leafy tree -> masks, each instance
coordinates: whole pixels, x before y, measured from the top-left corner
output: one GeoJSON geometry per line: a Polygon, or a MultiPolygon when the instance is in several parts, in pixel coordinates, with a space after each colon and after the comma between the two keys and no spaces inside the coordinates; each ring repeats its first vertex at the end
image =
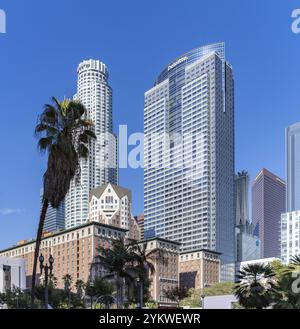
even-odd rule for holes
{"type": "Polygon", "coordinates": [[[211,286],[207,287],[203,289],[196,289],[192,288],[188,290],[187,295],[184,299],[180,301],[180,305],[183,306],[197,307],[201,306],[201,295],[203,294],[206,296],[215,296],[228,295],[233,293],[233,291],[234,283],[230,282],[220,282],[222,283],[217,283],[211,286]]]}
{"type": "Polygon", "coordinates": [[[188,289],[185,287],[179,287],[177,286],[170,289],[168,289],[163,291],[165,297],[172,301],[176,302],[179,306],[179,302],[188,296],[188,289]]]}
{"type": "MultiPolygon", "coordinates": [[[[76,293],[69,292],[64,289],[58,289],[50,285],[49,284],[48,292],[49,304],[55,309],[79,308],[83,308],[83,300],[79,299],[76,293]]],[[[44,298],[44,292],[45,288],[44,285],[40,285],[36,287],[36,295],[38,299],[42,301],[44,298]]]]}
{"type": "Polygon", "coordinates": [[[233,293],[234,282],[221,282],[213,285],[209,286],[204,289],[204,295],[207,296],[214,296],[225,295],[229,295],[233,293]]]}
{"type": "Polygon", "coordinates": [[[273,308],[278,309],[300,309],[300,298],[299,287],[294,287],[295,283],[297,283],[295,280],[299,277],[300,271],[300,264],[297,263],[297,258],[293,258],[290,265],[285,265],[278,261],[272,263],[271,265],[274,270],[276,274],[277,289],[273,296],[273,308]]]}
{"type": "Polygon", "coordinates": [[[0,302],[6,304],[9,309],[26,309],[30,308],[30,295],[28,292],[24,292],[19,288],[15,287],[11,290],[8,290],[4,293],[0,293],[0,302]]]}
{"type": "Polygon", "coordinates": [[[112,283],[108,280],[104,278],[100,277],[98,277],[91,283],[91,281],[86,284],[86,294],[92,298],[94,302],[94,308],[98,308],[97,307],[98,304],[106,307],[107,309],[111,305],[115,303],[115,299],[112,296],[114,292],[114,287],[112,283]]]}
{"type": "Polygon", "coordinates": [[[240,305],[246,308],[252,308],[261,309],[270,306],[272,299],[273,294],[276,292],[275,273],[270,265],[256,264],[250,264],[242,268],[237,276],[238,280],[234,288],[234,292],[239,301],[240,305]]]}
{"type": "Polygon", "coordinates": [[[31,303],[31,307],[34,308],[37,264],[38,260],[45,218],[49,204],[54,208],[58,208],[60,204],[64,199],[69,189],[71,180],[77,177],[74,181],[78,181],[80,170],[80,159],[88,157],[88,144],[91,138],[97,138],[91,129],[92,123],[84,119],[86,111],[85,107],[79,102],[70,100],[59,101],[53,96],[53,105],[46,104],[43,112],[40,116],[35,131],[36,135],[40,137],[38,144],[40,151],[48,153],[48,164],[43,180],[44,189],[43,200],[36,240],[32,278],[31,303]]]}
{"type": "Polygon", "coordinates": [[[104,278],[98,277],[93,281],[93,285],[90,284],[90,282],[86,284],[86,294],[90,296],[101,297],[99,296],[108,295],[112,295],[114,291],[114,288],[111,282],[104,278]]]}

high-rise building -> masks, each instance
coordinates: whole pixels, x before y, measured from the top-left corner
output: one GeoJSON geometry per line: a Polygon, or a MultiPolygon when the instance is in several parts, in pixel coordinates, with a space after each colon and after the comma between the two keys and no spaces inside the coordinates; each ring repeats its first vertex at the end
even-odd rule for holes
{"type": "MultiPolygon", "coordinates": [[[[47,211],[44,225],[43,230],[45,232],[54,232],[59,231],[65,229],[65,201],[62,201],[59,207],[58,208],[54,208],[49,204],[47,211]]],[[[40,192],[40,202],[42,208],[43,196],[43,189],[41,189],[40,192]]]]}
{"type": "Polygon", "coordinates": [[[72,182],[66,198],[66,228],[69,228],[86,223],[88,218],[89,198],[89,193],[92,189],[109,182],[116,184],[118,183],[118,167],[117,144],[117,139],[113,132],[112,109],[112,90],[108,83],[108,71],[105,64],[96,60],[87,60],[79,64],[78,69],[78,80],[77,93],[74,98],[80,100],[85,106],[87,110],[86,118],[92,121],[94,125],[94,129],[97,139],[89,142],[89,155],[87,159],[80,159],[81,171],[79,184],[75,184],[75,181],[72,182]]]}
{"type": "Polygon", "coordinates": [[[300,210],[300,122],[290,125],[286,130],[286,162],[287,184],[287,211],[290,212],[300,210]]]}
{"type": "Polygon", "coordinates": [[[144,125],[145,135],[144,160],[145,164],[144,177],[145,239],[154,236],[161,237],[181,243],[181,251],[186,252],[203,249],[221,252],[221,280],[234,280],[234,225],[235,221],[234,200],[234,83],[231,65],[225,61],[225,47],[223,43],[217,43],[192,50],[178,57],[167,66],[158,77],[154,87],[145,93],[144,125]]]}
{"type": "Polygon", "coordinates": [[[236,203],[236,224],[237,226],[242,225],[246,225],[249,220],[249,205],[248,207],[249,201],[249,176],[247,172],[245,171],[241,171],[243,172],[238,172],[238,173],[235,178],[236,203]]]}
{"type": "Polygon", "coordinates": [[[135,216],[135,219],[139,226],[140,230],[141,240],[143,240],[145,238],[144,233],[144,214],[139,214],[141,215],[135,216]]]}
{"type": "Polygon", "coordinates": [[[286,188],[286,184],[283,180],[266,169],[262,169],[256,177],[252,186],[252,215],[254,230],[254,235],[258,236],[261,242],[261,258],[279,257],[280,253],[280,223],[281,215],[285,210],[286,188]]]}
{"type": "Polygon", "coordinates": [[[253,235],[253,232],[251,228],[251,223],[250,225],[250,230],[248,231],[247,226],[240,226],[236,228],[236,261],[239,262],[248,261],[256,259],[260,259],[260,249],[261,249],[260,245],[260,241],[258,237],[253,235]]]}
{"type": "Polygon", "coordinates": [[[289,212],[282,214],[281,219],[281,262],[288,264],[293,256],[298,256],[300,253],[300,210],[298,211],[289,212]]]}
{"type": "Polygon", "coordinates": [[[248,174],[245,170],[237,174],[235,178],[235,190],[236,194],[235,198],[236,202],[235,206],[236,210],[236,226],[235,230],[236,236],[236,262],[246,261],[260,258],[260,242],[258,237],[253,234],[253,225],[250,221],[249,216],[249,181],[250,179],[248,174]]]}
{"type": "Polygon", "coordinates": [[[289,263],[293,256],[299,255],[300,251],[300,122],[290,125],[286,130],[286,164],[287,186],[287,194],[286,203],[287,213],[282,214],[281,221],[281,260],[285,263],[289,263]]]}

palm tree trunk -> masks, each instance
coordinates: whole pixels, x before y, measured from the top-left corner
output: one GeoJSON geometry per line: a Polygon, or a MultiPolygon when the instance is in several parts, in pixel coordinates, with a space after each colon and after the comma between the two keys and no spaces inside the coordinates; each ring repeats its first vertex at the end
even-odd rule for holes
{"type": "Polygon", "coordinates": [[[37,233],[35,249],[34,260],[32,276],[31,298],[31,308],[34,309],[35,292],[36,280],[37,264],[39,256],[40,248],[44,224],[49,202],[47,199],[44,199],[41,211],[38,229],[37,233]]]}

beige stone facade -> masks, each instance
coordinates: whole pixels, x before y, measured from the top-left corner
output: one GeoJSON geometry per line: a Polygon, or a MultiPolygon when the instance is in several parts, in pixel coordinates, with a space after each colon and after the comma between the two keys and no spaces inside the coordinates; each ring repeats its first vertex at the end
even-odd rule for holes
{"type": "Polygon", "coordinates": [[[108,183],[94,189],[90,191],[89,208],[89,221],[99,222],[104,224],[118,227],[129,230],[131,216],[131,191],[125,188],[109,183],[108,183]]]}
{"type": "Polygon", "coordinates": [[[141,230],[139,225],[134,217],[133,216],[130,220],[129,233],[129,239],[133,240],[137,240],[137,241],[141,240],[141,230]]]}
{"type": "MultiPolygon", "coordinates": [[[[99,254],[99,247],[110,248],[113,239],[125,238],[126,230],[119,228],[95,222],[91,222],[81,226],[56,233],[50,233],[44,234],[41,245],[41,252],[47,262],[51,254],[54,258],[54,263],[53,274],[57,281],[57,287],[63,289],[64,287],[63,276],[70,273],[74,285],[77,280],[82,280],[86,282],[90,279],[103,274],[102,269],[96,266],[91,266],[95,257],[99,254]]],[[[140,241],[141,245],[146,243],[148,253],[154,250],[160,250],[164,260],[162,263],[156,256],[153,262],[155,269],[155,273],[150,275],[151,283],[150,290],[151,298],[161,304],[171,304],[173,303],[165,298],[163,291],[178,286],[179,282],[178,272],[179,254],[179,243],[157,238],[140,241]]],[[[30,287],[34,255],[35,241],[30,241],[22,240],[18,245],[4,250],[0,251],[0,256],[12,257],[25,259],[25,269],[27,280],[27,287],[30,287]]],[[[137,226],[135,219],[133,219],[137,226]]]]}
{"type": "Polygon", "coordinates": [[[147,243],[147,252],[150,252],[155,249],[160,250],[163,257],[164,261],[157,259],[153,262],[155,269],[155,273],[150,276],[151,282],[150,289],[150,293],[153,300],[161,304],[171,304],[175,302],[169,300],[165,297],[164,290],[171,289],[179,285],[178,267],[179,255],[179,250],[180,244],[175,242],[163,239],[157,238],[150,239],[141,241],[141,243],[147,243]]]}
{"type": "Polygon", "coordinates": [[[107,183],[90,191],[89,212],[89,222],[96,222],[116,227],[125,229],[128,231],[126,237],[130,239],[141,240],[141,230],[136,220],[132,215],[132,195],[130,190],[111,183],[107,183]]]}
{"type": "MultiPolygon", "coordinates": [[[[51,254],[54,258],[54,266],[53,273],[57,280],[57,284],[58,288],[64,288],[63,276],[67,274],[71,275],[74,284],[79,279],[85,282],[89,280],[91,273],[91,265],[94,258],[98,253],[99,247],[109,248],[113,239],[117,239],[125,236],[126,230],[98,223],[89,223],[78,227],[57,233],[44,235],[41,245],[41,252],[45,259],[45,263],[51,254]]],[[[0,256],[24,258],[26,266],[27,286],[29,288],[33,265],[35,242],[22,240],[18,245],[0,252],[0,256]]]]}
{"type": "Polygon", "coordinates": [[[189,289],[191,288],[202,289],[207,286],[220,282],[220,253],[208,250],[202,249],[200,250],[186,253],[181,253],[179,259],[179,271],[180,285],[189,289]]]}
{"type": "Polygon", "coordinates": [[[140,228],[140,239],[143,240],[145,238],[144,233],[144,214],[140,214],[142,215],[135,216],[135,218],[140,228]]]}

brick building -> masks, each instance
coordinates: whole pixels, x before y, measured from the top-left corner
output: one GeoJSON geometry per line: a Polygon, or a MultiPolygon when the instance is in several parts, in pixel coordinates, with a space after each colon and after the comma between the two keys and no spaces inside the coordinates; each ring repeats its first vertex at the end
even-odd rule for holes
{"type": "MultiPolygon", "coordinates": [[[[53,274],[57,279],[57,288],[64,288],[63,276],[70,273],[74,284],[79,278],[85,282],[89,280],[91,273],[91,265],[95,256],[99,253],[99,247],[110,248],[112,239],[125,238],[126,230],[98,223],[89,223],[60,232],[49,234],[45,234],[41,243],[41,252],[45,259],[45,263],[51,254],[54,258],[54,265],[53,274]]],[[[0,256],[23,258],[25,259],[25,269],[27,280],[27,288],[31,283],[31,275],[33,267],[35,240],[29,241],[23,240],[16,246],[0,251],[0,256]]]]}
{"type": "Polygon", "coordinates": [[[213,251],[202,249],[187,253],[185,252],[180,254],[179,261],[179,270],[180,286],[185,287],[189,289],[191,288],[202,289],[207,286],[220,282],[220,253],[213,251]]]}

